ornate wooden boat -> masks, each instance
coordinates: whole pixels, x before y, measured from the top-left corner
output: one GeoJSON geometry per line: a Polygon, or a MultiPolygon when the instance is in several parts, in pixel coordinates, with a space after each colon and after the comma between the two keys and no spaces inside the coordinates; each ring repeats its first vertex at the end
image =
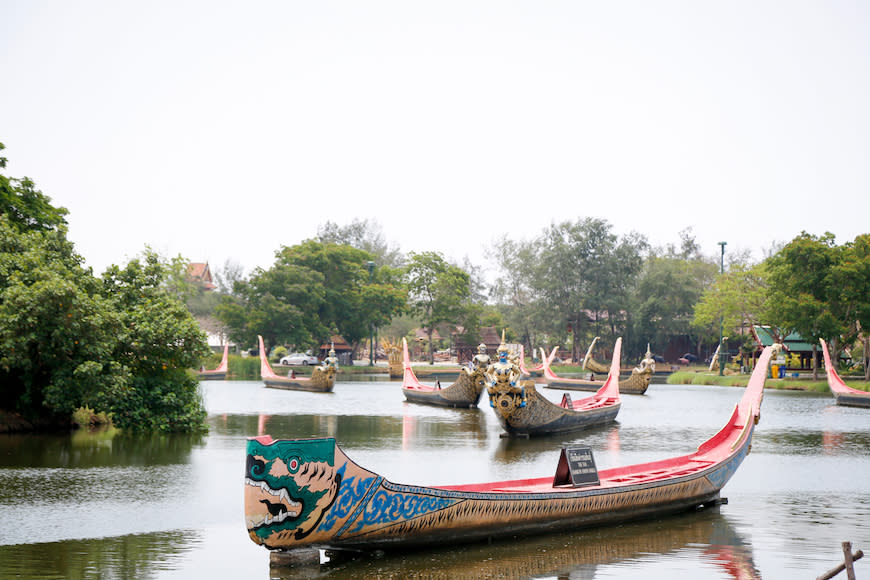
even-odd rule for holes
{"type": "Polygon", "coordinates": [[[845,383],[836,372],[825,341],[820,338],[820,342],[822,346],[824,360],[827,379],[829,387],[835,396],[836,404],[843,406],[870,407],[870,392],[863,391],[849,387],[845,383]]]}
{"type": "Polygon", "coordinates": [[[479,359],[481,354],[476,355],[471,367],[464,367],[460,369],[458,378],[453,384],[444,388],[440,388],[440,382],[436,381],[436,385],[429,385],[420,382],[411,367],[406,338],[402,338],[403,356],[403,378],[402,391],[406,399],[411,402],[442,406],[457,407],[476,407],[485,387],[483,374],[484,370],[481,366],[487,364],[489,357],[479,359]]]}
{"type": "Polygon", "coordinates": [[[562,449],[554,475],[531,479],[433,487],[397,484],[352,462],[333,438],[274,440],[266,435],[248,439],[244,491],[245,521],[251,540],[273,550],[291,550],[303,547],[367,550],[429,545],[433,542],[455,543],[592,526],[660,516],[716,503],[723,488],[750,450],[753,432],[758,419],[771,348],[766,346],[740,400],[723,428],[688,455],[594,472],[597,481],[575,486],[574,468],[564,460],[578,449],[562,449]]]}
{"type": "Polygon", "coordinates": [[[225,380],[228,368],[228,345],[224,345],[224,349],[222,359],[217,368],[210,370],[204,370],[198,371],[197,375],[200,380],[225,380]]]}
{"type": "Polygon", "coordinates": [[[565,392],[559,405],[550,401],[538,392],[533,381],[518,380],[522,375],[518,365],[512,368],[505,345],[499,347],[499,362],[493,364],[486,370],[486,377],[489,385],[487,389],[490,403],[503,429],[510,435],[546,435],[577,430],[614,421],[621,406],[618,384],[619,358],[622,339],[618,339],[615,347],[613,367],[607,379],[594,395],[575,401],[565,392]]]}
{"type": "Polygon", "coordinates": [[[595,337],[588,348],[583,360],[582,369],[595,373],[609,373],[609,367],[605,364],[599,362],[594,359],[592,352],[600,337],[595,337]]]}
{"type": "Polygon", "coordinates": [[[331,392],[334,387],[337,368],[337,360],[334,349],[330,350],[328,356],[322,365],[313,367],[310,377],[296,377],[277,375],[271,368],[266,356],[262,337],[258,336],[261,370],[261,378],[267,387],[316,392],[331,392]]]}
{"type": "MultiPolygon", "coordinates": [[[[520,345],[519,366],[523,375],[531,377],[540,377],[543,373],[543,362],[539,364],[531,369],[527,369],[524,364],[524,345],[520,345]]],[[[551,352],[548,361],[551,363],[555,356],[559,346],[555,346],[551,352]]]]}
{"type": "MultiPolygon", "coordinates": [[[[655,362],[648,346],[646,354],[640,365],[632,370],[631,374],[625,380],[619,380],[619,393],[624,394],[644,394],[648,388],[655,370],[655,362]]],[[[549,362],[545,360],[544,371],[544,381],[547,387],[565,390],[576,390],[595,391],[601,388],[603,382],[587,379],[561,377],[557,376],[549,367],[549,362]]]]}

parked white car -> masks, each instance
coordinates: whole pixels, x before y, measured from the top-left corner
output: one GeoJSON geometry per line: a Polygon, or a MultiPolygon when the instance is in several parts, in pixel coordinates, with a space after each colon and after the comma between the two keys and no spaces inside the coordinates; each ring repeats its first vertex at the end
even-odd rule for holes
{"type": "Polygon", "coordinates": [[[279,363],[282,365],[297,366],[302,366],[315,365],[319,364],[319,359],[315,356],[303,353],[292,353],[281,358],[279,363]]]}

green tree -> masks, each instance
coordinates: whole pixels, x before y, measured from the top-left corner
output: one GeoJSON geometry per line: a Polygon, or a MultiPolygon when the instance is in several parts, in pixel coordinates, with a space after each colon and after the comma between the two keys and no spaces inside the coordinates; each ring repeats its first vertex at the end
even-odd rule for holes
{"type": "Polygon", "coordinates": [[[585,218],[577,221],[551,225],[536,242],[535,263],[530,273],[530,283],[535,294],[546,302],[556,323],[567,327],[572,336],[572,359],[579,360],[583,343],[606,328],[614,335],[626,332],[626,309],[642,263],[642,251],[646,243],[643,237],[634,235],[620,239],[611,231],[612,227],[607,221],[595,218],[585,218]]]}
{"type": "Polygon", "coordinates": [[[316,346],[338,332],[356,349],[360,340],[369,336],[370,328],[385,325],[406,306],[406,293],[395,270],[387,266],[375,267],[370,276],[367,265],[374,257],[367,252],[347,245],[324,244],[311,239],[295,246],[282,248],[277,252],[275,264],[269,270],[257,269],[248,281],[236,281],[232,296],[225,296],[216,311],[216,316],[227,325],[234,340],[251,345],[259,333],[270,347],[284,343],[291,344],[298,348],[316,346]]]}
{"type": "Polygon", "coordinates": [[[258,268],[247,281],[235,281],[233,295],[224,295],[215,312],[216,317],[227,326],[231,339],[240,344],[255,345],[257,335],[262,335],[266,344],[270,347],[286,343],[301,349],[313,346],[328,335],[329,329],[321,323],[320,312],[326,298],[322,274],[306,267],[292,264],[277,263],[267,270],[258,268]]]}
{"type": "Polygon", "coordinates": [[[364,220],[354,219],[351,223],[345,226],[340,226],[334,222],[328,221],[318,227],[316,240],[323,244],[347,245],[367,252],[373,256],[373,260],[379,265],[384,265],[394,268],[401,268],[404,263],[403,255],[398,247],[387,242],[380,225],[377,221],[365,219],[364,220]]]}
{"type": "Polygon", "coordinates": [[[831,288],[839,289],[832,307],[847,328],[844,338],[846,345],[860,337],[862,341],[863,351],[862,359],[864,368],[865,380],[870,380],[870,330],[870,269],[870,234],[863,234],[856,237],[854,241],[844,246],[840,262],[833,267],[831,274],[831,288]]]}
{"type": "Polygon", "coordinates": [[[130,373],[130,380],[120,388],[103,394],[103,403],[96,408],[107,408],[112,414],[113,421],[118,427],[129,430],[194,431],[205,430],[206,415],[196,379],[189,371],[210,353],[204,334],[171,285],[172,262],[162,260],[154,251],[146,250],[141,258],[133,259],[123,268],[113,265],[103,275],[104,294],[112,303],[120,314],[122,326],[112,359],[130,373]]]}
{"type": "Polygon", "coordinates": [[[837,337],[847,331],[848,325],[833,308],[838,303],[842,290],[834,285],[834,268],[842,262],[843,249],[835,245],[834,235],[828,232],[821,236],[816,236],[803,232],[766,261],[769,285],[768,302],[768,315],[770,320],[790,332],[797,332],[813,346],[813,377],[817,379],[818,362],[817,351],[819,338],[837,337]]]}
{"type": "MultiPolygon", "coordinates": [[[[693,326],[697,331],[700,338],[708,338],[713,342],[717,342],[721,320],[724,329],[736,329],[745,325],[766,324],[770,322],[765,317],[766,310],[767,284],[765,270],[762,264],[750,264],[745,261],[730,262],[728,271],[724,275],[716,277],[714,282],[706,288],[694,307],[693,326]]],[[[775,337],[781,337],[781,330],[772,325],[771,331],[775,337]]]]}
{"type": "Polygon", "coordinates": [[[76,407],[87,405],[99,410],[108,410],[101,405],[102,394],[118,390],[129,381],[130,371],[112,359],[118,336],[124,330],[120,314],[103,295],[100,282],[82,265],[82,258],[76,254],[63,229],[19,231],[4,214],[0,219],[0,408],[19,412],[30,421],[54,423],[66,421],[76,407]]]}
{"type": "MultiPolygon", "coordinates": [[[[318,272],[323,276],[324,300],[318,312],[321,323],[331,331],[336,331],[356,349],[361,339],[368,337],[371,328],[385,325],[395,316],[402,313],[407,303],[407,294],[401,284],[398,271],[388,266],[374,264],[370,275],[368,265],[375,257],[367,251],[350,246],[308,240],[295,246],[282,249],[278,254],[277,263],[299,266],[318,272]]],[[[328,335],[321,335],[322,340],[328,339],[328,335]]]]}
{"type": "Polygon", "coordinates": [[[434,347],[432,338],[436,325],[443,323],[457,323],[467,315],[467,301],[471,294],[470,275],[460,268],[448,263],[439,252],[425,252],[417,253],[411,252],[406,267],[406,275],[409,297],[409,305],[412,313],[419,317],[428,335],[430,364],[434,364],[434,347]]]}
{"type": "MultiPolygon", "coordinates": [[[[696,334],[693,327],[693,318],[694,308],[705,288],[712,280],[718,268],[713,264],[699,259],[688,260],[675,256],[649,256],[637,286],[634,311],[636,334],[644,343],[648,342],[654,345],[665,345],[675,336],[683,337],[699,346],[702,339],[708,338],[710,333],[696,334]]],[[[718,318],[715,325],[715,334],[718,335],[718,318]]]]}
{"type": "Polygon", "coordinates": [[[536,348],[565,343],[565,325],[553,319],[553,310],[534,288],[532,283],[535,279],[538,260],[536,242],[515,241],[504,237],[496,243],[493,252],[494,258],[499,268],[499,274],[491,289],[491,294],[504,316],[504,324],[514,329],[525,346],[529,356],[536,357],[536,348]]]}
{"type": "Polygon", "coordinates": [[[141,262],[135,259],[124,270],[112,265],[101,280],[94,277],[66,237],[65,209],[52,207],[49,198],[37,191],[30,180],[13,180],[0,175],[0,202],[4,213],[0,214],[0,408],[15,410],[33,421],[55,423],[67,420],[74,409],[86,405],[98,412],[110,412],[117,427],[130,430],[192,431],[205,429],[205,413],[194,376],[188,370],[209,352],[204,337],[169,283],[170,262],[163,262],[149,250],[141,262]]]}
{"type": "MultiPolygon", "coordinates": [[[[26,177],[22,178],[10,178],[0,173],[0,214],[6,215],[9,224],[21,230],[50,230],[66,225],[64,216],[69,213],[65,208],[52,206],[50,198],[37,189],[33,181],[26,177]]],[[[5,157],[0,156],[0,169],[5,169],[8,161],[5,157]]],[[[5,145],[0,142],[0,151],[5,150],[5,145]]]]}

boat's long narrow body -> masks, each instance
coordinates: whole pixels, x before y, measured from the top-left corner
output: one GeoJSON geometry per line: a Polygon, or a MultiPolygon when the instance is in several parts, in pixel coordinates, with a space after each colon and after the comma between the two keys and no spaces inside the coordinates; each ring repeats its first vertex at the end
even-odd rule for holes
{"type": "MultiPolygon", "coordinates": [[[[544,382],[548,388],[554,388],[562,390],[598,391],[602,386],[602,382],[594,380],[560,377],[551,370],[549,362],[545,360],[543,371],[544,382]]],[[[639,368],[633,369],[631,375],[624,380],[619,380],[619,393],[624,394],[644,394],[648,388],[654,371],[654,365],[646,364],[639,368]]]]}
{"type": "Polygon", "coordinates": [[[267,387],[316,392],[330,392],[334,389],[336,369],[332,365],[316,366],[312,369],[310,377],[287,377],[276,374],[272,369],[266,356],[262,337],[258,336],[261,367],[261,378],[267,387]]]}
{"type": "Polygon", "coordinates": [[[351,461],[333,439],[273,440],[267,436],[249,439],[244,489],[246,522],[252,540],[271,549],[288,550],[305,547],[364,550],[412,545],[429,545],[432,541],[457,543],[471,540],[603,524],[680,511],[713,502],[749,451],[754,427],[759,417],[763,388],[770,356],[770,346],[762,354],[745,391],[725,426],[689,455],[598,472],[599,483],[583,487],[557,484],[553,476],[491,483],[435,487],[395,484],[351,461]]]}
{"type": "Polygon", "coordinates": [[[470,369],[462,368],[456,381],[448,387],[442,388],[438,384],[430,385],[419,382],[411,366],[407,342],[403,337],[403,365],[404,369],[402,391],[406,399],[410,402],[441,406],[456,407],[476,407],[481,397],[484,387],[482,370],[476,368],[470,369]]]}
{"type": "Polygon", "coordinates": [[[559,404],[552,402],[538,392],[532,381],[519,381],[518,385],[498,384],[491,386],[487,389],[490,403],[503,429],[510,435],[521,435],[528,436],[553,434],[577,430],[607,423],[615,419],[621,407],[618,384],[619,362],[621,339],[617,339],[613,365],[607,379],[594,395],[573,402],[566,393],[559,404]]]}
{"type": "Polygon", "coordinates": [[[870,407],[870,392],[855,389],[846,385],[836,371],[832,362],[826,343],[823,338],[819,340],[822,346],[828,385],[835,397],[836,404],[843,406],[870,407]]]}
{"type": "Polygon", "coordinates": [[[228,345],[224,345],[222,359],[217,368],[210,370],[203,370],[198,372],[198,378],[201,380],[225,380],[228,368],[228,345]]]}

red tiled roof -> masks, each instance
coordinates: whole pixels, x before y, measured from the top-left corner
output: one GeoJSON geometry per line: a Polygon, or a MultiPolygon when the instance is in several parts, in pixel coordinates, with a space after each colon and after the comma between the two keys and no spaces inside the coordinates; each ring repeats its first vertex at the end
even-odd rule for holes
{"type": "Polygon", "coordinates": [[[189,278],[194,281],[202,284],[205,289],[210,290],[217,288],[215,287],[208,263],[209,262],[199,263],[192,262],[188,264],[187,274],[189,278]]]}

